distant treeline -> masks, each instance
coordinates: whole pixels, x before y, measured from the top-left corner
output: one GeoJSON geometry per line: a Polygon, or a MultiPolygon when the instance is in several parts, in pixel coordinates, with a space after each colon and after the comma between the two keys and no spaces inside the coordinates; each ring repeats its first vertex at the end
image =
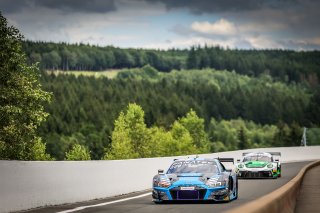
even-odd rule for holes
{"type": "Polygon", "coordinates": [[[142,67],[147,64],[149,64],[159,70],[166,72],[175,69],[181,69],[185,62],[188,51],[175,50],[161,51],[137,49],[122,49],[109,46],[105,47],[93,46],[82,44],[51,43],[43,42],[35,42],[27,41],[22,44],[30,63],[40,62],[40,66],[45,69],[56,70],[56,69],[63,70],[90,70],[95,71],[111,69],[142,67]]]}
{"type": "Polygon", "coordinates": [[[273,50],[248,50],[226,49],[218,46],[212,47],[193,47],[189,49],[178,50],[180,49],[158,50],[134,49],[123,49],[110,46],[105,47],[93,46],[82,44],[74,44],[24,41],[23,48],[26,53],[30,63],[39,62],[41,67],[45,69],[56,70],[88,70],[96,71],[109,69],[132,68],[142,67],[148,64],[160,71],[164,72],[168,72],[174,69],[197,69],[212,68],[222,70],[234,71],[238,73],[253,76],[258,76],[262,74],[269,74],[276,80],[280,80],[286,82],[300,82],[305,81],[317,86],[320,75],[320,51],[311,51],[273,50]]]}
{"type": "Polygon", "coordinates": [[[144,109],[146,127],[158,126],[168,130],[177,119],[183,117],[192,109],[203,119],[206,131],[212,144],[211,151],[231,150],[241,148],[238,141],[238,131],[243,131],[248,139],[248,147],[299,145],[301,137],[301,125],[319,126],[320,89],[313,91],[299,85],[274,82],[270,76],[266,75],[255,78],[240,75],[233,72],[209,70],[176,71],[169,73],[160,73],[150,66],[146,66],[141,69],[136,69],[121,72],[115,79],[89,77],[59,74],[44,74],[41,79],[44,89],[53,93],[53,101],[45,108],[50,115],[40,128],[40,132],[47,143],[48,152],[57,159],[64,159],[65,153],[73,144],[83,144],[90,150],[92,159],[101,159],[111,142],[111,135],[114,128],[114,122],[119,115],[120,111],[125,109],[129,103],[137,103],[144,109]],[[239,120],[232,123],[232,119],[239,120]]]}

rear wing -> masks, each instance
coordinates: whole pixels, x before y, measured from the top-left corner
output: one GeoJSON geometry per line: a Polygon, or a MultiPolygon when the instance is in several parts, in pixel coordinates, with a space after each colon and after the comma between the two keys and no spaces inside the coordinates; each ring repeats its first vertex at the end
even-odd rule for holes
{"type": "Polygon", "coordinates": [[[234,158],[218,158],[220,157],[216,158],[222,163],[223,162],[232,162],[234,165],[234,158]]]}
{"type": "MultiPolygon", "coordinates": [[[[281,152],[266,152],[264,153],[268,153],[274,156],[281,156],[281,152]]],[[[254,152],[245,152],[241,154],[243,155],[241,156],[245,156],[254,152]]]]}
{"type": "Polygon", "coordinates": [[[274,156],[281,156],[281,152],[266,152],[274,156]]]}

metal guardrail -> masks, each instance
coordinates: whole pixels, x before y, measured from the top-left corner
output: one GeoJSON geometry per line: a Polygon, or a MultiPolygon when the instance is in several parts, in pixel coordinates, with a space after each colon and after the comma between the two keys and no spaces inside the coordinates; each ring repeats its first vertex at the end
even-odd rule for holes
{"type": "Polygon", "coordinates": [[[278,212],[285,213],[290,213],[294,212],[297,198],[299,194],[301,183],[306,172],[316,166],[320,166],[320,159],[307,165],[303,168],[300,171],[295,177],[283,186],[276,190],[260,198],[226,212],[227,213],[237,213],[241,212],[252,213],[270,213],[270,212],[274,213],[278,212]]]}

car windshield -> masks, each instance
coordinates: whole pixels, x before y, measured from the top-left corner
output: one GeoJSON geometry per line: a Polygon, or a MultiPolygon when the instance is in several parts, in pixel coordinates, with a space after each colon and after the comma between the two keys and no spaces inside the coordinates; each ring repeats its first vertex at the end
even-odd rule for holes
{"type": "Polygon", "coordinates": [[[271,158],[269,156],[259,155],[251,155],[253,156],[248,156],[244,157],[243,162],[252,161],[260,161],[271,162],[271,158]]]}
{"type": "Polygon", "coordinates": [[[178,161],[173,163],[170,167],[167,173],[170,174],[175,173],[179,174],[180,173],[218,173],[219,171],[217,165],[218,164],[214,161],[196,160],[191,160],[189,161],[178,161]]]}

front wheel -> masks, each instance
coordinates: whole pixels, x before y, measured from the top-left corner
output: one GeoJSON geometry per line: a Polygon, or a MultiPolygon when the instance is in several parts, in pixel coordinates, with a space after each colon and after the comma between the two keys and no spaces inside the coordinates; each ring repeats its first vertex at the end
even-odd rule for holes
{"type": "Polygon", "coordinates": [[[281,177],[281,165],[278,169],[278,177],[281,177]]]}
{"type": "Polygon", "coordinates": [[[238,198],[238,178],[236,181],[236,190],[234,200],[237,200],[238,198]]]}

